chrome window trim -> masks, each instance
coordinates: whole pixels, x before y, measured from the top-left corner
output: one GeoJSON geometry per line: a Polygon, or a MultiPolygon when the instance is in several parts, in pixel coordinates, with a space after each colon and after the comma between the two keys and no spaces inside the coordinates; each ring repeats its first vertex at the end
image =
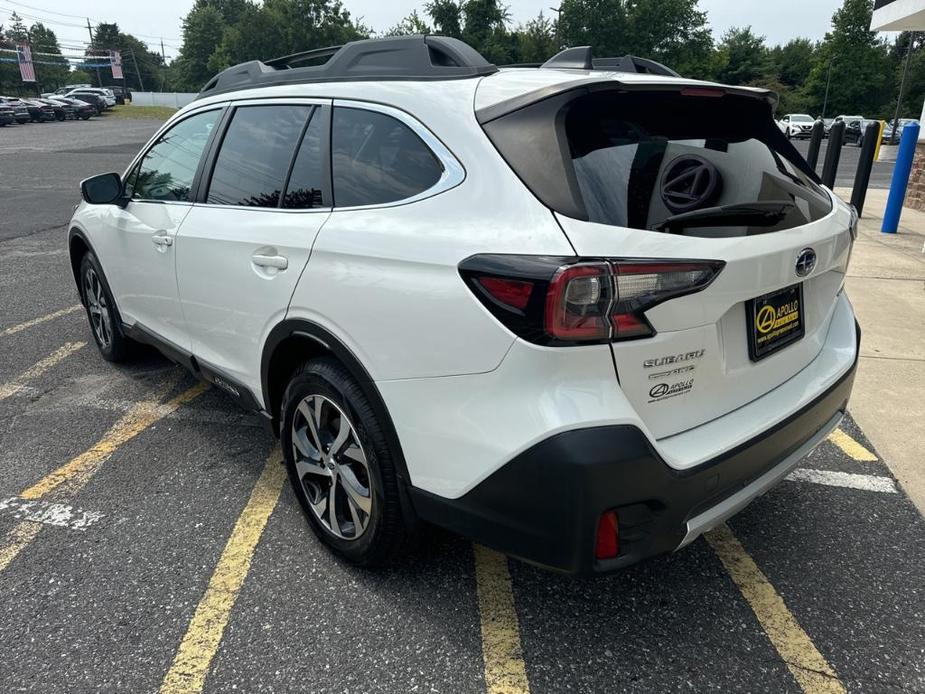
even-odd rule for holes
{"type": "MultiPolygon", "coordinates": [[[[448,148],[429,129],[408,113],[397,108],[375,102],[341,99],[333,99],[335,111],[332,118],[336,117],[336,108],[339,107],[376,112],[392,117],[408,127],[421,139],[443,166],[443,171],[440,178],[433,186],[413,196],[390,202],[356,206],[342,207],[336,205],[336,190],[333,191],[335,205],[333,211],[347,211],[389,208],[409,204],[438,195],[461,184],[467,178],[465,169],[448,148]]],[[[333,151],[331,151],[332,165],[333,169],[333,151]]],[[[333,170],[332,171],[332,188],[333,186],[333,170]]]]}

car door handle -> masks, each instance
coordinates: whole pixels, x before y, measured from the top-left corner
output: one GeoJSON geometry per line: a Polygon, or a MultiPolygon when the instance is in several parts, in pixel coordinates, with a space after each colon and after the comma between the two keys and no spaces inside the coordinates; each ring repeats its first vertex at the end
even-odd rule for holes
{"type": "Polygon", "coordinates": [[[173,245],[173,238],[165,232],[158,232],[151,237],[154,244],[159,247],[168,247],[173,245]]]}
{"type": "Polygon", "coordinates": [[[274,268],[280,270],[286,270],[288,267],[288,258],[278,255],[267,255],[256,253],[252,255],[252,261],[254,265],[267,268],[274,268]]]}

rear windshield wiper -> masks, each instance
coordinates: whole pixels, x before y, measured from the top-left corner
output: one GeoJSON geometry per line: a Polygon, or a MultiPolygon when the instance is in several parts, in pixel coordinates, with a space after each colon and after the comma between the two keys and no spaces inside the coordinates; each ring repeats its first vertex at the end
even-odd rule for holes
{"type": "Polygon", "coordinates": [[[783,220],[795,207],[795,203],[787,199],[777,201],[758,201],[747,203],[736,203],[702,209],[670,216],[652,229],[656,231],[675,233],[685,228],[711,226],[729,227],[734,226],[772,226],[783,220]]]}

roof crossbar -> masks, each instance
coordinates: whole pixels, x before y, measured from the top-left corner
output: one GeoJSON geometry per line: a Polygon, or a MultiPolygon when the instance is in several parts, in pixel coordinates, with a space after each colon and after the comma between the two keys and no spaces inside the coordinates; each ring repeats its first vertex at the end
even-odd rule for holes
{"type": "Polygon", "coordinates": [[[197,98],[233,91],[276,85],[336,81],[433,80],[463,79],[493,74],[499,70],[465,42],[450,37],[418,35],[354,41],[343,45],[301,52],[262,62],[257,60],[230,67],[212,78],[202,89],[197,98]],[[299,65],[306,62],[324,58],[328,59],[321,65],[299,65]]]}
{"type": "Polygon", "coordinates": [[[560,52],[541,65],[541,69],[605,70],[618,72],[639,73],[675,77],[681,77],[678,73],[664,65],[652,60],[630,55],[619,57],[593,58],[591,46],[580,46],[566,49],[560,52]]]}

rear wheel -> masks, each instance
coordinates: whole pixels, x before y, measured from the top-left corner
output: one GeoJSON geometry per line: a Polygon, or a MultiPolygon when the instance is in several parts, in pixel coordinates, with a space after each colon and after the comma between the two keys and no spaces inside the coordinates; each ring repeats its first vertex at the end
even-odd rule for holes
{"type": "Polygon", "coordinates": [[[120,317],[99,262],[92,252],[87,252],[82,258],[79,272],[81,296],[85,307],[92,334],[101,354],[107,361],[116,362],[124,361],[128,355],[129,342],[122,330],[120,317]]]}
{"type": "Polygon", "coordinates": [[[342,365],[329,357],[306,362],[294,373],[283,396],[281,441],[290,482],[312,528],[320,540],[350,562],[366,566],[378,565],[392,556],[400,545],[404,535],[394,459],[385,438],[382,427],[362,390],[342,365]]]}

